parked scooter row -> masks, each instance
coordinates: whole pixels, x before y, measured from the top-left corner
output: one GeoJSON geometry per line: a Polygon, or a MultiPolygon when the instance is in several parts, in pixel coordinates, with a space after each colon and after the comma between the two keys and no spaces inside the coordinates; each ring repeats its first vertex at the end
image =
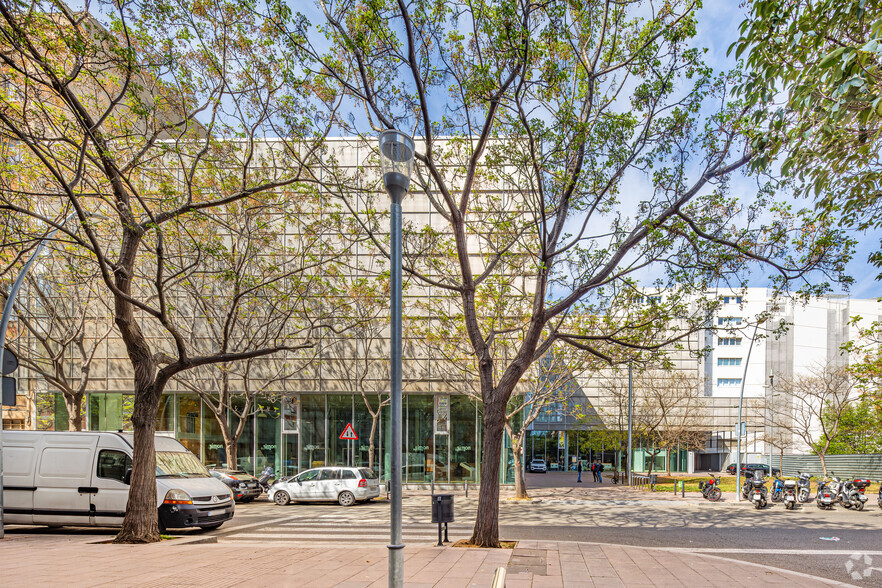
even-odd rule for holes
{"type": "MultiPolygon", "coordinates": [[[[793,510],[797,503],[807,503],[810,498],[810,474],[799,472],[797,480],[785,480],[779,477],[772,480],[771,493],[766,489],[766,481],[758,473],[744,482],[741,489],[742,497],[754,504],[757,509],[765,508],[770,499],[774,502],[783,502],[786,509],[793,510]]],[[[869,479],[859,478],[843,481],[832,472],[830,477],[819,481],[815,501],[818,508],[828,510],[838,504],[847,509],[863,510],[868,498],[865,492],[870,483],[869,479]]],[[[878,504],[882,509],[882,482],[880,482],[878,504]]]]}
{"type": "MultiPolygon", "coordinates": [[[[818,491],[816,501],[818,508],[829,510],[837,503],[848,509],[863,510],[864,506],[868,499],[864,491],[870,484],[870,480],[859,478],[843,481],[831,471],[831,478],[826,478],[818,483],[818,491]]],[[[880,498],[880,507],[882,507],[882,498],[880,498]]]]}

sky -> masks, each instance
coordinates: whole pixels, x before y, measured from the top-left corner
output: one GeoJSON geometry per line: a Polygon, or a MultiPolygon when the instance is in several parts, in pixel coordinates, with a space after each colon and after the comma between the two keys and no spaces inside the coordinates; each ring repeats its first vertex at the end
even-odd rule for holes
{"type": "MultiPolygon", "coordinates": [[[[705,61],[719,72],[736,66],[734,57],[727,56],[728,47],[738,39],[738,27],[745,18],[746,13],[742,2],[733,0],[706,0],[700,12],[697,29],[696,44],[710,49],[705,56],[705,61]]],[[[859,243],[856,253],[849,266],[849,273],[855,280],[847,293],[841,287],[835,289],[835,293],[845,293],[857,298],[882,298],[882,283],[876,279],[882,270],[873,266],[867,262],[868,255],[879,249],[882,230],[868,233],[857,233],[853,236],[859,243]]],[[[741,184],[746,192],[755,184],[746,180],[741,184]]],[[[737,191],[738,182],[736,179],[733,183],[733,192],[737,191]]],[[[808,202],[800,202],[800,206],[806,206],[808,202]]]]}

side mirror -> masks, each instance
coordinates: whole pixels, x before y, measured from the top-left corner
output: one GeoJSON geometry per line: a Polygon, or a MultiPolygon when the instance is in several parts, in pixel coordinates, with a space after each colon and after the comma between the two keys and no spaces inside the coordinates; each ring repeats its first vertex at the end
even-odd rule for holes
{"type": "Polygon", "coordinates": [[[127,468],[124,474],[123,483],[129,486],[131,482],[132,468],[127,468]]]}

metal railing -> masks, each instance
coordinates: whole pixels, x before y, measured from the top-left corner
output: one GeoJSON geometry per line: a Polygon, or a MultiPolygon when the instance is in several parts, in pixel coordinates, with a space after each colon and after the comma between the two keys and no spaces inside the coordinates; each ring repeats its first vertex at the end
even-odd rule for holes
{"type": "Polygon", "coordinates": [[[650,484],[650,476],[632,475],[632,486],[641,489],[646,489],[650,484]]]}

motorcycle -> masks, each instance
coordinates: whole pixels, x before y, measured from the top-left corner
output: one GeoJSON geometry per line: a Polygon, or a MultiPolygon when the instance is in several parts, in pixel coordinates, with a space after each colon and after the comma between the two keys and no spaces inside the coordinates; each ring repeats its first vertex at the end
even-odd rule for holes
{"type": "Polygon", "coordinates": [[[797,486],[797,498],[800,503],[805,503],[809,501],[810,497],[810,483],[811,475],[807,473],[798,472],[798,478],[796,482],[797,486]]]}
{"type": "Polygon", "coordinates": [[[270,488],[276,481],[271,479],[274,475],[274,470],[271,466],[267,466],[258,479],[258,483],[265,493],[268,493],[270,488]]]}
{"type": "Polygon", "coordinates": [[[849,501],[851,507],[858,511],[863,510],[864,506],[868,499],[865,494],[865,490],[870,484],[870,480],[857,478],[850,481],[846,481],[843,485],[843,499],[849,501]]]}
{"type": "Polygon", "coordinates": [[[797,480],[785,480],[783,483],[783,499],[785,508],[789,510],[793,510],[797,502],[797,480]]]}
{"type": "Polygon", "coordinates": [[[752,487],[750,478],[746,478],[742,485],[741,492],[743,499],[750,500],[750,494],[752,487]]]}
{"type": "Polygon", "coordinates": [[[701,491],[704,498],[712,501],[716,501],[720,500],[722,493],[719,487],[719,481],[712,473],[710,478],[707,482],[699,481],[699,488],[701,491]]]}
{"type": "Polygon", "coordinates": [[[838,479],[834,478],[831,481],[828,477],[819,481],[817,490],[816,503],[819,509],[826,510],[832,509],[834,503],[838,501],[839,491],[839,486],[838,479]]]}
{"type": "Polygon", "coordinates": [[[783,500],[784,494],[784,487],[785,489],[784,480],[780,476],[776,476],[772,482],[771,493],[771,500],[774,502],[779,502],[783,500]]]}
{"type": "Polygon", "coordinates": [[[751,488],[750,495],[750,499],[758,510],[763,508],[767,505],[768,491],[765,485],[765,480],[755,473],[750,482],[751,488]]]}

